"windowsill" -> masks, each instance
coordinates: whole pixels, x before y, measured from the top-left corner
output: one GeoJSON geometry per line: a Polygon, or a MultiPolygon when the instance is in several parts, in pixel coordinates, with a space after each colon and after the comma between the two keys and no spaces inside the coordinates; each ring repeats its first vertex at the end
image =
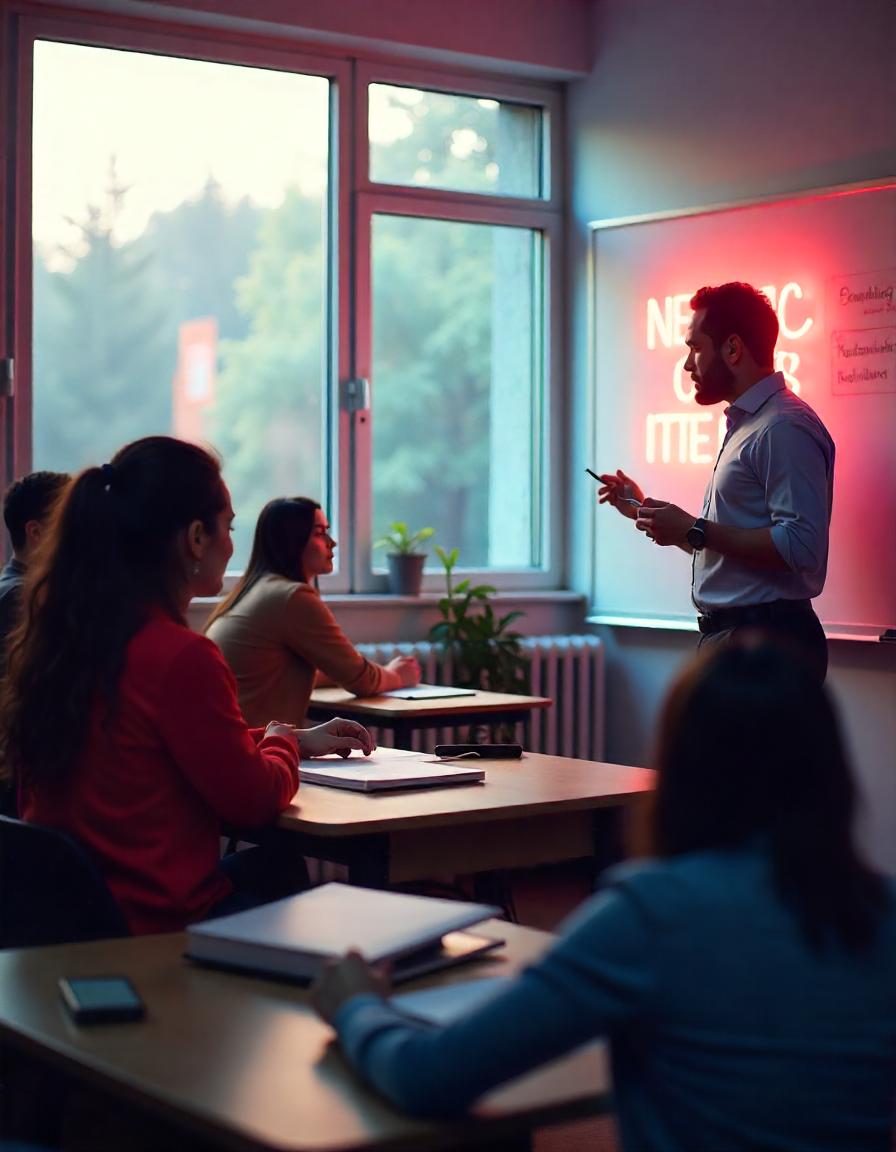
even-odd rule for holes
{"type": "MultiPolygon", "coordinates": [[[[585,617],[586,624],[653,630],[696,633],[698,629],[696,619],[631,616],[593,612],[585,617]]],[[[826,638],[830,641],[842,641],[881,644],[882,627],[853,626],[849,625],[823,625],[826,638]]]]}
{"type": "MultiPolygon", "coordinates": [[[[347,636],[355,643],[393,641],[420,641],[426,638],[429,628],[441,618],[437,606],[443,594],[425,591],[418,596],[396,596],[385,594],[325,593],[323,598],[347,636]]],[[[512,629],[526,635],[574,634],[582,631],[585,619],[586,598],[573,590],[515,590],[495,593],[490,599],[498,616],[517,609],[524,613],[512,623],[512,629]]],[[[200,631],[219,598],[196,598],[191,604],[188,616],[190,626],[200,631]]]]}
{"type": "MultiPolygon", "coordinates": [[[[330,593],[323,589],[321,593],[328,605],[334,606],[369,607],[373,609],[402,606],[428,608],[436,605],[444,596],[444,592],[423,592],[416,596],[403,596],[373,593],[330,593]]],[[[584,603],[585,597],[581,594],[571,590],[558,589],[554,590],[521,590],[499,591],[489,597],[492,602],[500,605],[531,602],[550,603],[584,603]]],[[[210,612],[223,597],[197,597],[191,602],[191,606],[204,608],[210,612]]]]}
{"type": "MultiPolygon", "coordinates": [[[[402,596],[387,594],[363,593],[328,593],[324,590],[322,594],[329,605],[369,605],[370,607],[399,605],[404,606],[427,608],[437,604],[444,597],[445,593],[424,591],[416,596],[402,596]]],[[[509,590],[496,592],[490,596],[490,602],[501,605],[532,602],[559,603],[584,602],[584,596],[571,590],[509,590]]]]}

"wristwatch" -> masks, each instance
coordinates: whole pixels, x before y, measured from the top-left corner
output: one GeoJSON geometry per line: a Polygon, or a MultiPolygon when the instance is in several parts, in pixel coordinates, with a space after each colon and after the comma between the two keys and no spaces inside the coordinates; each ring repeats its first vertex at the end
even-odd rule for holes
{"type": "Polygon", "coordinates": [[[700,551],[704,548],[706,541],[706,533],[707,521],[703,518],[698,518],[686,533],[686,539],[689,546],[695,551],[700,551]]]}

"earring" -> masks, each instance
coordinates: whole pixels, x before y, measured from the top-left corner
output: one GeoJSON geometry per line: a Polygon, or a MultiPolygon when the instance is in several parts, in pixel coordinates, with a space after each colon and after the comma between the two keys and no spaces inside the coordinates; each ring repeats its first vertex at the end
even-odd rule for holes
{"type": "Polygon", "coordinates": [[[194,561],[193,574],[194,577],[198,575],[200,570],[200,565],[198,561],[194,561]]]}

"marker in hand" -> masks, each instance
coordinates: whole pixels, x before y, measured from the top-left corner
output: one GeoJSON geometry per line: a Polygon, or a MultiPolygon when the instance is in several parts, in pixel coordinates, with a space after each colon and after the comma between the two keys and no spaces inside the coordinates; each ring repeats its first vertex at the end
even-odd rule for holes
{"type": "MultiPolygon", "coordinates": [[[[625,503],[639,509],[642,505],[641,501],[633,497],[625,496],[616,496],[616,500],[619,502],[625,503]]],[[[597,481],[602,483],[602,478],[589,468],[586,466],[585,471],[597,481]]]]}

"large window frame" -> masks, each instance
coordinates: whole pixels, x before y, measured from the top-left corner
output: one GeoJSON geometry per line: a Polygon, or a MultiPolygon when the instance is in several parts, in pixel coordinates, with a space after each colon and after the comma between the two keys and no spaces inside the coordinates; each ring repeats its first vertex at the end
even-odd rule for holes
{"type": "MultiPolygon", "coordinates": [[[[8,9],[0,18],[0,48],[4,53],[4,82],[16,93],[0,138],[8,158],[0,206],[7,224],[0,304],[4,304],[0,354],[13,354],[16,367],[15,394],[0,403],[0,462],[5,483],[32,468],[32,357],[31,120],[34,42],[41,39],[321,76],[331,82],[330,156],[328,343],[322,423],[323,495],[340,541],[338,572],[325,580],[325,590],[337,593],[385,593],[385,577],[374,570],[379,558],[371,549],[371,424],[362,413],[349,411],[344,402],[346,382],[370,376],[370,241],[373,216],[389,214],[527,228],[543,239],[542,327],[543,331],[543,466],[539,496],[542,564],[537,569],[486,569],[477,573],[504,590],[560,586],[562,546],[562,263],[563,236],[561,132],[562,98],[558,88],[468,73],[357,58],[354,52],[316,45],[311,49],[291,42],[176,24],[150,25],[146,21],[98,14],[53,16],[23,6],[19,14],[8,9]],[[375,82],[536,105],[543,109],[544,153],[543,198],[523,198],[386,184],[369,180],[368,86],[375,82]]],[[[435,571],[426,578],[424,589],[438,590],[441,580],[435,571]]]]}
{"type": "MultiPolygon", "coordinates": [[[[543,465],[537,494],[540,567],[522,569],[463,567],[463,557],[459,571],[508,591],[559,587],[561,574],[562,518],[560,461],[562,456],[562,278],[563,222],[561,198],[562,156],[556,142],[563,105],[557,88],[383,62],[359,62],[356,71],[354,132],[355,162],[355,302],[354,377],[372,379],[372,293],[371,242],[374,216],[389,215],[529,229],[541,235],[543,247],[541,298],[541,408],[543,465]],[[371,84],[387,84],[537,106],[542,109],[543,152],[542,157],[542,197],[503,196],[373,181],[369,176],[368,93],[371,84]]],[[[372,484],[359,485],[355,496],[354,589],[361,592],[385,593],[387,584],[382,561],[372,550],[372,484]]],[[[359,474],[372,477],[373,458],[372,437],[376,413],[376,384],[373,380],[371,414],[353,413],[353,449],[359,474]]],[[[443,579],[435,557],[430,557],[430,569],[424,577],[423,591],[442,591],[443,579]]]]}

